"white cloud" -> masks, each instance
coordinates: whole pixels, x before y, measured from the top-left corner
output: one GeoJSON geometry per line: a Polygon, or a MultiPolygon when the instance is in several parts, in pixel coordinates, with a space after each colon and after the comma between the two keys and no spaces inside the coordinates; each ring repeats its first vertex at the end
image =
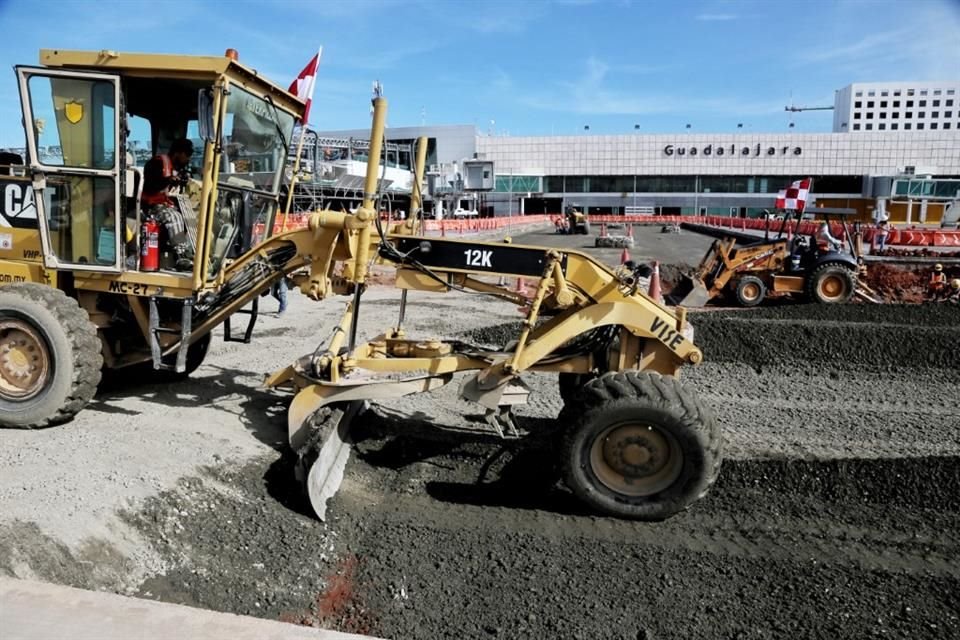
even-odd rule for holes
{"type": "Polygon", "coordinates": [[[566,112],[587,115],[645,115],[669,113],[701,113],[737,117],[768,115],[782,112],[784,105],[781,101],[759,101],[720,96],[713,98],[691,97],[679,94],[645,93],[625,90],[611,84],[608,80],[609,73],[618,69],[595,57],[591,56],[584,61],[585,72],[575,81],[558,83],[554,87],[522,98],[521,103],[528,107],[548,111],[566,112]]]}
{"type": "MultiPolygon", "coordinates": [[[[827,67],[846,73],[853,80],[869,81],[900,80],[932,80],[955,79],[960,71],[960,12],[948,4],[914,3],[898,28],[872,33],[865,36],[850,38],[848,42],[836,45],[812,43],[793,58],[796,66],[827,67]]],[[[839,30],[831,40],[843,42],[846,30],[839,30]]],[[[845,18],[841,23],[849,25],[851,32],[859,27],[845,18]]]]}
{"type": "Polygon", "coordinates": [[[699,21],[729,21],[736,20],[738,16],[732,14],[710,13],[702,13],[695,16],[695,19],[699,21]]]}

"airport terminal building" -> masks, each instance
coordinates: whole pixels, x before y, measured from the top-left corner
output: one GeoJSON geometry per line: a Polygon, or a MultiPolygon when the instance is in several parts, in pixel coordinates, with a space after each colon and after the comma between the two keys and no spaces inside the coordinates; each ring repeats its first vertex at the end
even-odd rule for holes
{"type": "MultiPolygon", "coordinates": [[[[434,201],[461,190],[465,160],[492,161],[495,183],[493,191],[477,193],[477,208],[486,214],[557,213],[568,203],[576,203],[593,213],[646,213],[756,216],[773,207],[777,191],[796,179],[814,177],[813,192],[819,205],[856,208],[867,221],[879,211],[895,222],[928,223],[960,217],[960,107],[960,83],[894,83],[858,84],[838,90],[833,133],[710,133],[536,136],[483,136],[472,125],[389,128],[389,140],[411,142],[420,135],[429,137],[428,162],[434,201]],[[939,102],[935,119],[930,105],[921,113],[915,105],[910,112],[890,106],[896,101],[906,106],[908,95],[913,104],[939,102]],[[900,123],[896,129],[852,129],[850,121],[868,122],[900,123]]],[[[324,134],[362,137],[362,130],[324,134]]]]}

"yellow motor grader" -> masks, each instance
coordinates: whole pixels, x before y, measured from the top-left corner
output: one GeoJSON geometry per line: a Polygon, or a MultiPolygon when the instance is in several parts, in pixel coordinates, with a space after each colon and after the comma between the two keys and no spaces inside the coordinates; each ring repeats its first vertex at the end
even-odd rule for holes
{"type": "Polygon", "coordinates": [[[186,376],[202,362],[213,330],[223,323],[225,339],[251,340],[259,293],[289,274],[302,293],[317,301],[336,294],[350,297],[330,342],[266,378],[267,386],[295,393],[288,414],[289,445],[298,453],[298,469],[316,513],[323,518],[327,498],[337,489],[349,451],[351,420],[370,402],[433,390],[459,378],[461,396],[484,406],[491,431],[508,438],[520,435],[510,409],[529,395],[521,376],[528,372],[556,372],[565,406],[557,422],[566,485],[596,510],[622,517],[659,520],[683,509],[705,494],[718,475],[722,438],[711,412],[679,378],[681,366],[702,361],[683,309],[668,309],[648,297],[638,286],[639,266],[606,267],[581,252],[421,236],[421,193],[427,144],[419,140],[410,218],[387,228],[378,216],[378,166],[383,146],[386,100],[376,92],[363,204],[356,212],[315,211],[304,229],[272,234],[279,185],[293,129],[305,105],[231,56],[207,57],[43,50],[38,67],[17,67],[27,139],[27,162],[10,167],[2,188],[19,190],[18,206],[4,212],[0,243],[0,425],[36,428],[66,421],[91,401],[103,370],[145,365],[186,376]],[[195,195],[174,200],[195,241],[192,271],[183,272],[168,264],[149,272],[141,259],[144,238],[137,233],[146,214],[141,201],[142,175],[128,137],[136,126],[151,134],[141,158],[164,151],[172,140],[187,137],[197,140],[195,195]],[[515,341],[499,351],[455,341],[407,337],[403,326],[409,291],[452,291],[486,294],[528,309],[515,341]],[[369,341],[358,340],[357,329],[369,268],[376,261],[395,267],[399,295],[397,323],[369,341]],[[532,278],[537,284],[531,299],[496,283],[504,276],[532,278]],[[242,310],[250,314],[242,339],[230,334],[229,318],[242,310]],[[250,231],[254,222],[264,222],[268,237],[257,242],[250,231]]]}

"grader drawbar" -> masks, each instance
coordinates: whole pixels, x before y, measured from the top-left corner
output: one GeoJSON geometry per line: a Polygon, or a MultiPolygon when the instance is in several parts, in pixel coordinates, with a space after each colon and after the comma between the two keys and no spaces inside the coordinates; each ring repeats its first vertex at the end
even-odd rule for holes
{"type": "Polygon", "coordinates": [[[273,234],[281,180],[295,122],[303,117],[304,103],[240,62],[235,50],[222,57],[44,50],[38,67],[17,67],[28,158],[11,158],[4,188],[22,194],[21,210],[1,212],[8,227],[0,251],[0,291],[0,426],[29,429],[68,421],[90,403],[104,369],[187,376],[203,362],[214,328],[226,325],[240,311],[251,314],[242,341],[251,340],[258,295],[285,275],[315,301],[337,294],[352,296],[330,341],[266,379],[267,386],[294,392],[288,415],[289,440],[315,511],[323,518],[328,497],[337,490],[350,450],[350,426],[367,403],[434,390],[458,379],[461,396],[484,407],[491,431],[505,438],[521,434],[510,410],[529,395],[521,377],[528,372],[556,372],[564,405],[555,428],[565,483],[579,498],[598,511],[624,517],[659,520],[687,507],[706,492],[719,473],[721,437],[715,420],[690,387],[679,382],[681,366],[702,361],[684,310],[661,306],[638,288],[645,267],[627,264],[612,270],[584,253],[504,243],[465,242],[421,236],[421,196],[427,141],[418,142],[410,218],[386,227],[379,218],[378,167],[383,145],[386,99],[376,94],[362,206],[353,213],[324,210],[309,214],[307,228],[273,234]],[[189,229],[179,249],[190,248],[191,269],[151,268],[140,259],[146,238],[136,233],[155,214],[143,204],[143,159],[127,138],[137,117],[149,124],[148,158],[196,126],[200,136],[189,189],[170,201],[189,229]],[[409,291],[461,291],[490,295],[527,310],[515,342],[495,351],[457,341],[409,338],[403,330],[409,291]],[[394,267],[400,292],[397,323],[367,342],[357,340],[369,267],[376,262],[394,267]],[[521,277],[537,284],[531,298],[499,284],[503,277],[521,277]],[[255,221],[263,224],[268,236],[258,241],[250,233],[255,221]]]}
{"type": "MultiPolygon", "coordinates": [[[[471,242],[413,235],[418,225],[416,218],[390,232],[383,230],[374,214],[377,164],[371,160],[367,172],[366,200],[354,216],[331,218],[325,213],[312,214],[310,226],[334,232],[343,249],[332,253],[352,255],[339,269],[313,264],[301,287],[314,297],[332,279],[352,288],[353,296],[329,342],[268,378],[265,385],[295,392],[288,414],[288,441],[298,457],[297,471],[317,515],[324,519],[329,498],[338,490],[349,455],[351,425],[370,402],[437,390],[462,374],[460,397],[484,406],[488,426],[501,437],[520,436],[511,408],[526,401],[529,391],[521,376],[529,372],[557,372],[564,407],[556,421],[565,483],[574,494],[594,509],[614,516],[656,520],[680,511],[705,494],[716,478],[721,458],[719,428],[709,410],[679,378],[682,365],[700,363],[703,354],[692,342],[693,330],[683,309],[668,309],[648,297],[637,285],[645,266],[625,265],[614,271],[581,252],[497,242],[471,242]],[[488,294],[527,310],[515,341],[502,350],[488,350],[459,341],[409,339],[403,328],[409,290],[443,292],[454,290],[488,294]],[[396,324],[365,343],[356,339],[368,267],[374,260],[396,267],[396,286],[401,290],[396,324]],[[538,283],[530,299],[497,283],[505,277],[528,278],[538,283]]],[[[370,159],[379,158],[386,100],[380,96],[375,100],[370,159]]],[[[417,161],[417,185],[422,173],[422,155],[417,161]]]]}

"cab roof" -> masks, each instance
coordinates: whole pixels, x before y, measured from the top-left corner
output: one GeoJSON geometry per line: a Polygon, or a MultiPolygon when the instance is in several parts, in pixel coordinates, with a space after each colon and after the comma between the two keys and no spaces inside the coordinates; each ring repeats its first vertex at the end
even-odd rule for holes
{"type": "Polygon", "coordinates": [[[110,50],[88,51],[53,49],[41,49],[39,59],[41,65],[51,68],[97,71],[143,76],[176,76],[190,78],[213,78],[227,73],[240,78],[247,84],[255,85],[275,95],[293,111],[301,116],[305,106],[304,102],[252,68],[246,66],[227,56],[208,56],[119,52],[110,50]]]}

